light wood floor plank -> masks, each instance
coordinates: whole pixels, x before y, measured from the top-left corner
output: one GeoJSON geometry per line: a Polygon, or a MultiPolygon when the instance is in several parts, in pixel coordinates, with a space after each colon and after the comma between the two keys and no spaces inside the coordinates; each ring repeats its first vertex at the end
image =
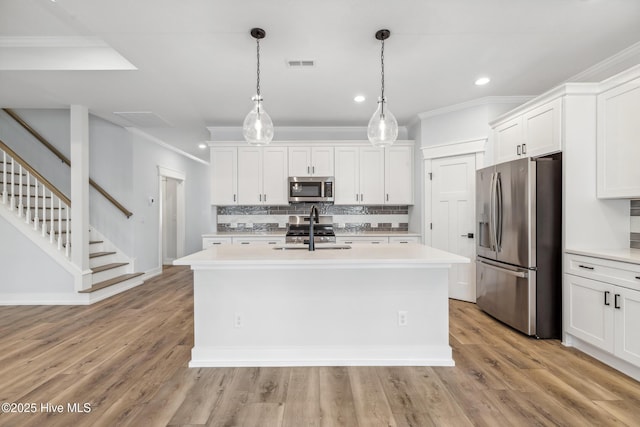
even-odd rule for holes
{"type": "Polygon", "coordinates": [[[640,383],[555,340],[537,340],[525,336],[484,314],[473,304],[450,300],[450,339],[456,367],[322,367],[300,368],[187,368],[193,341],[193,301],[192,272],[186,267],[169,267],[159,276],[127,292],[87,307],[41,306],[0,307],[0,402],[90,403],[91,413],[0,413],[0,426],[91,426],[238,426],[242,427],[287,426],[351,427],[390,426],[543,426],[640,425],[640,383]]]}

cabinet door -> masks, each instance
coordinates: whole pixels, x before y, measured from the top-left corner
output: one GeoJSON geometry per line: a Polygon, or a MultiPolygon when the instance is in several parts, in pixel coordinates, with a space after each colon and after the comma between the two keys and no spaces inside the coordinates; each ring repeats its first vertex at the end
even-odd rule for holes
{"type": "Polygon", "coordinates": [[[211,168],[211,205],[233,205],[237,204],[237,147],[213,147],[210,152],[211,168]]]}
{"type": "Polygon", "coordinates": [[[522,156],[522,145],[524,141],[524,138],[522,122],[522,117],[517,118],[504,123],[494,128],[495,156],[495,163],[500,163],[516,159],[522,156]]]}
{"type": "Polygon", "coordinates": [[[562,100],[558,99],[534,109],[524,114],[523,121],[525,140],[522,146],[521,151],[525,156],[536,157],[561,151],[561,130],[562,112],[561,110],[562,100]]]}
{"type": "Polygon", "coordinates": [[[616,287],[612,305],[615,311],[615,355],[639,367],[640,365],[640,292],[633,290],[620,287],[616,287]]]}
{"type": "Polygon", "coordinates": [[[311,151],[312,166],[311,169],[313,176],[334,176],[334,147],[313,147],[311,151]]]}
{"type": "Polygon", "coordinates": [[[402,205],[408,205],[413,204],[413,147],[401,146],[385,148],[385,204],[402,205]]]}
{"type": "Polygon", "coordinates": [[[287,192],[288,178],[288,151],[286,147],[265,147],[263,150],[263,161],[262,165],[263,187],[262,203],[272,205],[288,205],[288,196],[287,192]]]}
{"type": "Polygon", "coordinates": [[[262,190],[262,153],[260,147],[240,147],[238,150],[238,180],[237,184],[238,190],[238,204],[245,205],[255,205],[262,204],[263,191],[262,190]]]}
{"type": "Polygon", "coordinates": [[[359,174],[359,147],[335,147],[335,177],[334,204],[339,205],[347,205],[358,204],[360,199],[359,174]]]}
{"type": "Polygon", "coordinates": [[[614,286],[606,283],[571,275],[565,273],[564,287],[565,295],[564,320],[566,332],[582,340],[609,352],[614,352],[614,286]]]}
{"type": "Polygon", "coordinates": [[[597,196],[601,198],[640,198],[640,169],[637,164],[640,157],[640,144],[637,139],[640,134],[640,121],[637,116],[640,109],[640,78],[598,95],[597,117],[597,196]]]}
{"type": "Polygon", "coordinates": [[[302,176],[311,176],[311,151],[310,147],[289,147],[288,152],[289,160],[289,165],[288,170],[289,176],[293,176],[297,177],[302,176]]]}
{"type": "Polygon", "coordinates": [[[375,147],[364,147],[360,149],[360,168],[359,172],[360,190],[360,200],[361,204],[372,205],[379,205],[384,204],[385,198],[385,170],[384,149],[375,147]]]}

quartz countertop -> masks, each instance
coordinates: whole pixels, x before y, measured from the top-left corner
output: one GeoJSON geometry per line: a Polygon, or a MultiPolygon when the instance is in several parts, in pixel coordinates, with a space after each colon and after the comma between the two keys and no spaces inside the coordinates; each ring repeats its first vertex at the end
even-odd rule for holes
{"type": "Polygon", "coordinates": [[[298,268],[306,266],[324,266],[337,269],[341,265],[350,267],[359,266],[365,268],[386,268],[391,266],[416,265],[438,267],[471,262],[467,258],[420,244],[357,245],[353,245],[348,249],[319,249],[324,245],[330,246],[334,244],[316,244],[316,251],[308,251],[306,245],[299,245],[299,249],[283,249],[285,246],[289,248],[296,245],[265,246],[261,245],[250,246],[232,245],[224,245],[209,248],[174,261],[174,265],[191,265],[193,269],[212,267],[212,268],[239,267],[298,268]]]}
{"type": "Polygon", "coordinates": [[[577,249],[571,248],[564,251],[573,254],[593,257],[611,260],[636,264],[640,264],[640,249],[627,248],[599,249],[577,249]]]}
{"type": "MultiPolygon", "coordinates": [[[[286,229],[281,231],[231,231],[217,232],[207,233],[202,235],[203,238],[214,237],[284,237],[286,234],[286,229]]],[[[409,237],[413,236],[420,237],[419,233],[407,231],[369,231],[351,232],[337,228],[338,229],[334,229],[336,236],[343,237],[355,237],[360,236],[364,237],[369,236],[378,237],[387,236],[394,236],[409,237]]]]}

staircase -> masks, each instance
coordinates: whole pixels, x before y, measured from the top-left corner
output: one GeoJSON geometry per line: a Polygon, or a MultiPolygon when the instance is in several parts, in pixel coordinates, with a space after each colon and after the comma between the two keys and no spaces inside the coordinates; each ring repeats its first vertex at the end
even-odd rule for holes
{"type": "MultiPolygon", "coordinates": [[[[0,140],[0,208],[4,217],[8,219],[42,247],[51,252],[52,247],[61,256],[56,256],[59,262],[71,263],[71,253],[70,234],[72,230],[70,212],[71,201],[0,140]]],[[[76,291],[80,294],[89,294],[87,302],[93,302],[142,283],[142,273],[134,272],[133,262],[95,229],[90,228],[89,257],[89,264],[91,271],[91,284],[89,288],[76,291]]]]}

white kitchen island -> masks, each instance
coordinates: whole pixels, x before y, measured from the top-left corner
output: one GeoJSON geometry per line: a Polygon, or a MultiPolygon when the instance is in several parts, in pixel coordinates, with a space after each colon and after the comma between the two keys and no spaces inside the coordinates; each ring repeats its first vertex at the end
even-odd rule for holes
{"type": "Polygon", "coordinates": [[[319,244],[313,252],[303,249],[275,249],[271,246],[224,245],[210,248],[175,261],[175,265],[190,265],[194,273],[194,346],[189,367],[255,366],[454,366],[448,335],[448,269],[453,264],[470,262],[466,258],[418,244],[390,244],[386,245],[355,245],[349,249],[322,249],[319,244]]]}

